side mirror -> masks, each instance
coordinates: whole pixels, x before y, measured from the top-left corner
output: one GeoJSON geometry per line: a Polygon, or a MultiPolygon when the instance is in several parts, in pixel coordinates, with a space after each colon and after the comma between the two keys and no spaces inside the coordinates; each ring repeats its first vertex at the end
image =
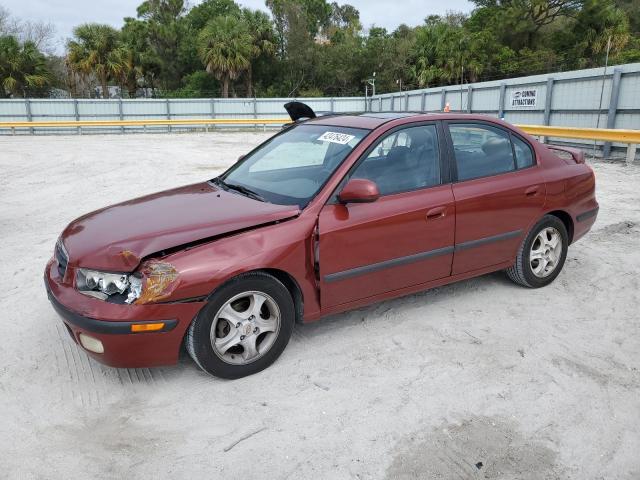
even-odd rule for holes
{"type": "Polygon", "coordinates": [[[338,196],[338,200],[343,204],[350,203],[368,203],[376,201],[380,197],[378,186],[372,181],[365,179],[351,179],[346,184],[338,196]]]}
{"type": "Polygon", "coordinates": [[[240,161],[245,158],[246,154],[241,154],[238,158],[237,162],[238,161],[240,161]]]}

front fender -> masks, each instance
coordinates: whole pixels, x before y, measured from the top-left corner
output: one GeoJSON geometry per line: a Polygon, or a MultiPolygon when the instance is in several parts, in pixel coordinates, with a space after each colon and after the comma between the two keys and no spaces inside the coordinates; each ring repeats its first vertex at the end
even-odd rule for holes
{"type": "Polygon", "coordinates": [[[159,260],[173,266],[177,274],[177,282],[168,296],[162,302],[172,302],[204,297],[212,293],[218,287],[237,275],[251,271],[266,269],[279,270],[291,276],[299,286],[304,300],[304,318],[312,318],[319,314],[319,296],[313,268],[312,239],[315,222],[313,218],[307,219],[301,216],[284,222],[224,237],[217,240],[173,253],[159,260]]]}

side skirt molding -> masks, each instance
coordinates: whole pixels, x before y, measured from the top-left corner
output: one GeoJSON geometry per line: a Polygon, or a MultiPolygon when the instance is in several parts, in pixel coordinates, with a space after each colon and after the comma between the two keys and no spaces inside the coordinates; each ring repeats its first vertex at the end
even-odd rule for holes
{"type": "Polygon", "coordinates": [[[450,246],[397,258],[381,262],[363,266],[343,271],[330,274],[324,276],[324,281],[328,283],[345,279],[369,273],[388,268],[412,263],[429,258],[452,253],[454,250],[454,246],[450,246]]]}
{"type": "Polygon", "coordinates": [[[500,241],[516,238],[522,236],[523,230],[517,230],[493,236],[478,239],[461,243],[454,246],[449,246],[428,251],[388,260],[358,267],[325,275],[323,278],[326,283],[334,282],[370,273],[384,269],[408,264],[443,255],[450,254],[456,251],[461,251],[500,241]]]}

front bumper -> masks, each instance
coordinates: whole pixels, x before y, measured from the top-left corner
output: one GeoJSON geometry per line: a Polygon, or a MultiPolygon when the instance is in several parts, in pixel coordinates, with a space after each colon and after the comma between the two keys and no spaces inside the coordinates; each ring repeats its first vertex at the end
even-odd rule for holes
{"type": "Polygon", "coordinates": [[[104,348],[103,353],[96,353],[85,349],[86,353],[100,362],[113,367],[131,368],[150,367],[175,364],[178,359],[180,349],[186,330],[205,302],[174,303],[139,305],[122,305],[110,303],[81,294],[71,285],[64,282],[57,269],[55,260],[51,259],[47,265],[44,277],[47,293],[52,305],[65,324],[75,342],[82,346],[79,339],[82,333],[100,341],[104,348]],[[165,323],[163,330],[158,332],[131,333],[131,324],[155,323],[160,321],[165,323]]]}

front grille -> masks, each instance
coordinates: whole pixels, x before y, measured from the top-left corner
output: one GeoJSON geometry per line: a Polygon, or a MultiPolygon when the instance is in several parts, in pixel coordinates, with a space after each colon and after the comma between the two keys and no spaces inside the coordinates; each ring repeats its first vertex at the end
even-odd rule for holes
{"type": "Polygon", "coordinates": [[[66,272],[68,262],[68,255],[64,246],[60,238],[56,244],[55,251],[55,259],[56,257],[58,272],[63,279],[66,272]]]}

